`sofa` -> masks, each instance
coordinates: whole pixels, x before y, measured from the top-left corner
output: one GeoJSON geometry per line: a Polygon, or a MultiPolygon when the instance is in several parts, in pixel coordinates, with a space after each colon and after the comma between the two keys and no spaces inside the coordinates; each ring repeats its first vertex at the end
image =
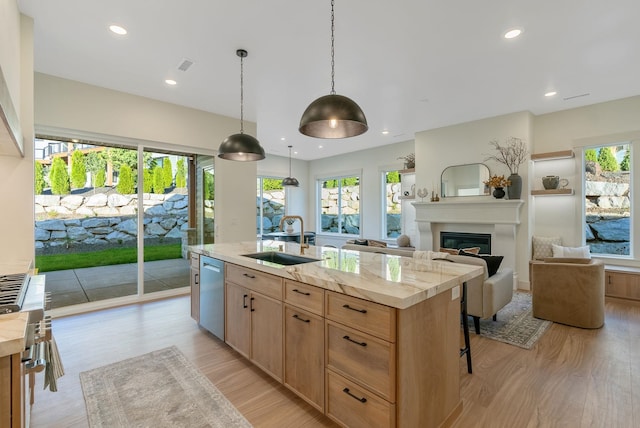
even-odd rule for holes
{"type": "Polygon", "coordinates": [[[341,248],[343,249],[361,251],[382,253],[407,257],[413,257],[415,247],[411,246],[409,238],[405,235],[400,235],[397,239],[398,246],[390,247],[383,241],[368,239],[356,239],[348,240],[341,248]]]}
{"type": "MultiPolygon", "coordinates": [[[[496,313],[510,302],[513,296],[513,270],[504,266],[490,277],[486,261],[479,257],[474,257],[444,253],[435,253],[437,257],[445,258],[451,262],[482,266],[484,270],[483,276],[477,278],[467,283],[467,314],[473,317],[476,334],[480,334],[480,319],[486,319],[492,317],[496,321],[496,313]]],[[[341,248],[351,250],[373,252],[410,257],[417,255],[414,247],[388,247],[365,245],[360,245],[353,243],[346,243],[341,248]]]]}
{"type": "Polygon", "coordinates": [[[603,327],[604,322],[605,279],[604,270],[604,265],[602,261],[588,258],[561,258],[557,257],[540,260],[534,260],[530,262],[530,277],[532,296],[532,313],[534,317],[576,327],[592,329],[603,327]]]}

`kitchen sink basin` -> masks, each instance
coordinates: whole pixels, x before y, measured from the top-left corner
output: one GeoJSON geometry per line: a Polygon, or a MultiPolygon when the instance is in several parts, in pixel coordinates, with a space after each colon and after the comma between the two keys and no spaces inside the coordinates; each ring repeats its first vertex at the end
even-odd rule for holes
{"type": "Polygon", "coordinates": [[[282,265],[294,265],[313,262],[321,261],[317,259],[300,256],[284,253],[273,251],[269,251],[267,252],[254,253],[248,254],[244,254],[243,256],[259,260],[265,261],[282,265]]]}

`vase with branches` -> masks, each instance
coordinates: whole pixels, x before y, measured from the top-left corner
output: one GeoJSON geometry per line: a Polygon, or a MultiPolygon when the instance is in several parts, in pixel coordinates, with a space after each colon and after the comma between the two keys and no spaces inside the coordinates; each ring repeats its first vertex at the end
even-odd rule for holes
{"type": "Polygon", "coordinates": [[[510,173],[508,179],[511,184],[507,187],[507,193],[510,199],[520,199],[522,186],[522,179],[519,175],[519,168],[527,159],[529,155],[528,149],[525,143],[522,139],[514,137],[508,137],[502,145],[496,140],[492,140],[489,144],[494,147],[496,153],[492,155],[488,155],[484,161],[494,161],[502,164],[506,166],[510,173]]]}

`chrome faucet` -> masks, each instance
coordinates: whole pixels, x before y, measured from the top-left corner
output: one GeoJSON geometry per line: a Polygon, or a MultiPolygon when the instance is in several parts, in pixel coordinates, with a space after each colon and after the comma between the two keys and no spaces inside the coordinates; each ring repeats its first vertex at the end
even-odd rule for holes
{"type": "Polygon", "coordinates": [[[290,219],[298,219],[300,222],[300,254],[304,256],[304,250],[305,248],[309,248],[309,246],[304,240],[304,225],[303,220],[301,216],[293,215],[286,215],[281,218],[279,225],[279,229],[283,232],[283,227],[285,220],[290,219]]]}

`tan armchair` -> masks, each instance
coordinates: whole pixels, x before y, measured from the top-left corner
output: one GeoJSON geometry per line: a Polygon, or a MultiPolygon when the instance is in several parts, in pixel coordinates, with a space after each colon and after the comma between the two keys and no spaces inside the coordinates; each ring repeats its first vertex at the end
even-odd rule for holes
{"type": "Polygon", "coordinates": [[[532,312],[534,317],[582,328],[601,328],[604,323],[604,293],[605,289],[604,274],[604,265],[602,261],[591,259],[557,258],[547,258],[542,261],[530,261],[530,280],[532,292],[532,312]]]}
{"type": "Polygon", "coordinates": [[[506,267],[502,267],[493,275],[489,277],[486,264],[484,260],[472,257],[457,255],[447,255],[446,259],[459,263],[478,265],[484,267],[484,275],[467,283],[467,314],[473,317],[476,334],[480,334],[480,319],[486,319],[492,317],[495,322],[497,312],[512,301],[513,293],[513,270],[506,267]]]}

